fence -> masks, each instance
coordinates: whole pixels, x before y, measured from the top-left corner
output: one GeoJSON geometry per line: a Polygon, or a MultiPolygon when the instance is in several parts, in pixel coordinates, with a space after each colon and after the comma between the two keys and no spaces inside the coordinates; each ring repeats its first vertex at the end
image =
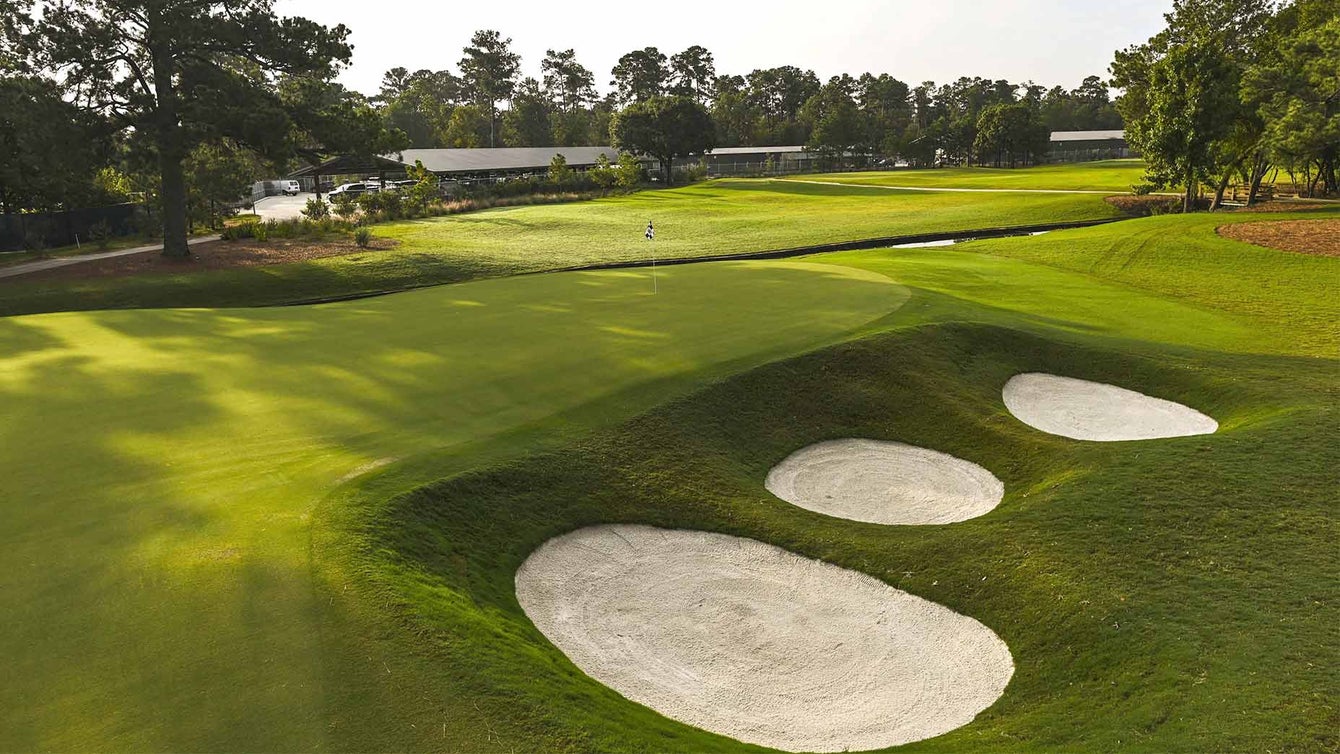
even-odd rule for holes
{"type": "Polygon", "coordinates": [[[91,242],[97,234],[105,233],[107,237],[130,235],[137,231],[137,215],[144,210],[138,204],[121,204],[102,207],[72,210],[50,213],[24,213],[0,215],[0,251],[50,248],[91,242]]]}

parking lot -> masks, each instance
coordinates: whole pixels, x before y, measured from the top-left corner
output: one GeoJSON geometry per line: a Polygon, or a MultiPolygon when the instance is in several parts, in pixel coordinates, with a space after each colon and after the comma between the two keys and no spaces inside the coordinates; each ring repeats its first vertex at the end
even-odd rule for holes
{"type": "Polygon", "coordinates": [[[293,196],[272,196],[261,199],[256,202],[254,212],[263,220],[281,220],[298,219],[302,217],[301,211],[304,207],[308,199],[314,197],[313,193],[306,192],[293,196]]]}

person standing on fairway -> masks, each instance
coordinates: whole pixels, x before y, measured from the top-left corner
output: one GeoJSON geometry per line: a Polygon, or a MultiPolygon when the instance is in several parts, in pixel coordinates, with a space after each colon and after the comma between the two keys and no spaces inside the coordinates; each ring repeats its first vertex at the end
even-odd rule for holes
{"type": "Polygon", "coordinates": [[[655,231],[653,226],[652,221],[649,220],[647,228],[645,232],[645,238],[649,241],[654,240],[655,235],[655,231]]]}

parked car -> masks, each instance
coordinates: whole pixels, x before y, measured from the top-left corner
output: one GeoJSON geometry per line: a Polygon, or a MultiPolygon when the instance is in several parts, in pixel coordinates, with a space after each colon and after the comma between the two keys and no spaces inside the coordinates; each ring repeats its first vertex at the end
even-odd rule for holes
{"type": "Polygon", "coordinates": [[[302,192],[301,184],[296,180],[286,180],[281,182],[281,192],[287,196],[296,196],[302,192]]]}
{"type": "Polygon", "coordinates": [[[376,184],[364,183],[348,183],[340,186],[329,193],[328,197],[331,201],[335,201],[343,197],[356,198],[361,195],[367,193],[375,193],[380,189],[376,184]]]}

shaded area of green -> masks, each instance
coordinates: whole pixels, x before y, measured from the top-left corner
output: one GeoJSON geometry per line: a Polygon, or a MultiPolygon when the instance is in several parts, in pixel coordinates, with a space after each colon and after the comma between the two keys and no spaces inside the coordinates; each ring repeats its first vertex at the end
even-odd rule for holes
{"type": "Polygon", "coordinates": [[[583,203],[505,208],[427,220],[398,222],[374,227],[374,235],[398,239],[398,247],[286,265],[100,280],[48,281],[0,280],[0,315],[111,308],[250,306],[319,299],[602,263],[775,250],[815,244],[899,235],[1116,217],[1118,213],[1096,196],[896,194],[880,190],[759,180],[719,180],[682,188],[644,192],[583,203]],[[657,240],[650,244],[642,237],[648,220],[657,224],[657,240]]]}

